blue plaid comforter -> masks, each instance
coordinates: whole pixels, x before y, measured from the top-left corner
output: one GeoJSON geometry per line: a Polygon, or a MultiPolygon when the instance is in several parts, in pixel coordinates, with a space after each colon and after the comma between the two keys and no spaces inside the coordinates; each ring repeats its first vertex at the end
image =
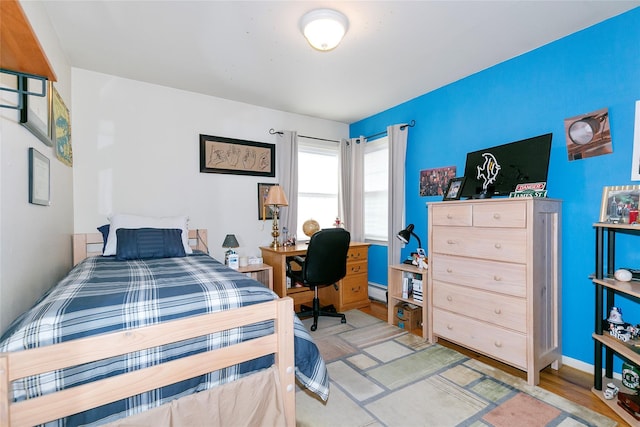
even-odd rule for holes
{"type": "MultiPolygon", "coordinates": [[[[155,324],[174,319],[236,308],[275,299],[277,295],[254,280],[225,266],[206,254],[195,253],[186,257],[128,261],[118,261],[113,257],[90,257],[81,262],[56,286],[51,289],[28,311],[16,319],[0,339],[0,352],[16,351],[58,343],[83,337],[155,324]]],[[[22,400],[49,392],[93,381],[119,373],[138,369],[191,354],[252,339],[273,331],[273,321],[215,334],[204,337],[62,370],[15,382],[13,386],[15,400],[22,400]]],[[[154,407],[179,397],[232,381],[250,372],[271,366],[274,359],[271,355],[93,409],[49,424],[63,426],[98,425],[154,407]]],[[[314,342],[298,318],[294,316],[296,377],[304,386],[324,400],[328,397],[329,378],[325,365],[314,342]]]]}

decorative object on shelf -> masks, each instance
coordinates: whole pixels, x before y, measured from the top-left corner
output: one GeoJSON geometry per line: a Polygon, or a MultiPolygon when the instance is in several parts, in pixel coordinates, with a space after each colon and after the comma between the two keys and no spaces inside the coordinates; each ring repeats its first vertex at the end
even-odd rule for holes
{"type": "Polygon", "coordinates": [[[622,312],[620,308],[616,307],[612,307],[608,318],[607,321],[610,323],[619,324],[623,324],[624,322],[622,318],[622,312]]]}
{"type": "Polygon", "coordinates": [[[610,400],[611,400],[616,397],[619,391],[619,389],[615,384],[611,382],[607,384],[607,387],[603,394],[604,394],[605,399],[610,400]]]}
{"type": "Polygon", "coordinates": [[[225,265],[229,265],[229,259],[230,255],[235,254],[236,254],[234,248],[238,248],[239,244],[234,234],[227,234],[223,242],[222,247],[228,249],[225,253],[225,265]]]}
{"type": "Polygon", "coordinates": [[[348,29],[349,22],[346,16],[340,12],[332,9],[317,9],[308,12],[301,17],[300,24],[300,29],[303,34],[311,46],[320,51],[329,51],[335,48],[342,40],[348,29]]]}
{"type": "Polygon", "coordinates": [[[640,395],[634,395],[620,392],[618,395],[618,405],[630,414],[634,418],[640,421],[640,395]]]}
{"type": "Polygon", "coordinates": [[[50,206],[50,159],[33,148],[29,148],[29,203],[46,206],[50,206]]]}
{"type": "Polygon", "coordinates": [[[622,186],[607,186],[603,187],[600,216],[600,222],[617,223],[629,223],[630,212],[638,210],[640,195],[640,185],[624,185],[622,186]]]}
{"type": "Polygon", "coordinates": [[[632,280],[632,274],[629,270],[623,269],[617,269],[614,274],[614,278],[619,281],[622,281],[627,282],[632,280]]]}
{"type": "Polygon", "coordinates": [[[22,79],[22,84],[26,89],[22,96],[22,108],[20,111],[20,123],[47,146],[53,146],[52,136],[51,115],[52,103],[51,90],[51,82],[38,80],[24,76],[25,77],[18,77],[22,79]],[[43,97],[35,89],[34,85],[44,85],[44,89],[41,91],[45,93],[43,97]]]}
{"type": "Polygon", "coordinates": [[[339,227],[344,228],[344,223],[339,219],[341,218],[337,217],[336,218],[333,225],[335,226],[333,227],[339,227]]]}
{"type": "Polygon", "coordinates": [[[321,229],[319,224],[316,220],[312,219],[307,219],[303,224],[302,229],[306,236],[310,237],[321,229]]]}
{"type": "Polygon", "coordinates": [[[624,386],[632,390],[636,391],[640,391],[640,369],[636,366],[627,362],[623,362],[622,367],[622,372],[621,379],[624,386]]]}
{"type": "Polygon", "coordinates": [[[72,167],[73,165],[73,157],[71,139],[71,134],[70,113],[58,91],[52,85],[52,122],[51,127],[52,139],[55,144],[56,155],[59,160],[66,165],[72,167]]]}
{"type": "Polygon", "coordinates": [[[443,200],[458,200],[460,197],[462,188],[464,187],[465,177],[456,177],[449,180],[447,189],[443,197],[443,200]]]}
{"type": "Polygon", "coordinates": [[[273,215],[271,210],[267,208],[265,202],[267,198],[269,190],[272,187],[277,184],[267,183],[257,183],[258,207],[258,219],[264,221],[273,219],[273,215]]]}
{"type": "Polygon", "coordinates": [[[215,173],[258,176],[275,177],[275,145],[257,142],[205,135],[200,134],[200,173],[215,173]]]}
{"type": "Polygon", "coordinates": [[[270,246],[275,249],[281,245],[278,239],[280,234],[279,230],[278,221],[279,209],[284,206],[288,206],[288,202],[285,194],[283,189],[279,185],[275,185],[270,188],[268,193],[267,198],[264,203],[272,209],[273,213],[273,218],[272,233],[273,241],[270,246]]]}
{"type": "Polygon", "coordinates": [[[565,119],[566,141],[568,156],[569,161],[578,160],[585,158],[613,153],[609,119],[607,107],[593,112],[565,119]]]}

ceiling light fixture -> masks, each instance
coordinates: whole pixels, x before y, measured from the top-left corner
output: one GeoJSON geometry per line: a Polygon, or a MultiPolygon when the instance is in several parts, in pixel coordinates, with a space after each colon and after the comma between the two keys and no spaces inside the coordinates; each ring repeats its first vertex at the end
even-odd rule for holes
{"type": "Polygon", "coordinates": [[[317,9],[306,13],[300,20],[300,29],[311,46],[320,51],[328,51],[334,49],[341,41],[347,31],[349,22],[346,16],[336,10],[328,9],[317,9]]]}

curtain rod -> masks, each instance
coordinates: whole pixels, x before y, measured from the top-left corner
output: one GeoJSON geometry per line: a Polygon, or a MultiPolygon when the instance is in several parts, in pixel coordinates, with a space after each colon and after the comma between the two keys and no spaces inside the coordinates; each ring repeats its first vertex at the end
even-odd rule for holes
{"type": "MultiPolygon", "coordinates": [[[[334,142],[341,142],[338,140],[326,139],[324,138],[309,136],[302,135],[298,135],[299,137],[317,140],[323,141],[334,142]]],[[[405,129],[407,127],[414,127],[416,123],[415,120],[412,119],[409,124],[399,126],[401,130],[405,129]]],[[[387,130],[365,137],[365,139],[368,139],[387,134],[387,130]]],[[[281,135],[284,133],[281,131],[276,131],[272,128],[269,130],[269,134],[274,135],[276,134],[281,135]]]]}
{"type": "MultiPolygon", "coordinates": [[[[387,134],[387,130],[385,130],[378,133],[368,136],[365,137],[365,139],[369,139],[374,138],[378,136],[382,136],[387,134]]],[[[412,119],[409,124],[403,125],[400,126],[401,131],[407,127],[414,127],[416,123],[415,120],[412,119]]]]}
{"type": "MultiPolygon", "coordinates": [[[[323,141],[334,142],[338,143],[341,141],[336,140],[328,139],[317,137],[301,135],[298,135],[298,137],[323,141]]],[[[283,132],[281,131],[275,131],[272,127],[269,131],[269,134],[273,135],[277,134],[282,136],[283,132]]]]}

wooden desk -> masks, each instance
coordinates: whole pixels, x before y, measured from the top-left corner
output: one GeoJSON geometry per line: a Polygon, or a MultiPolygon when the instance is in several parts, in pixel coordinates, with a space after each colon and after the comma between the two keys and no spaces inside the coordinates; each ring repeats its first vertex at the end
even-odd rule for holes
{"type": "MultiPolygon", "coordinates": [[[[338,311],[342,311],[369,306],[370,302],[368,296],[368,243],[351,242],[348,253],[347,268],[347,275],[338,284],[338,291],[332,286],[323,287],[319,289],[319,297],[323,306],[333,304],[338,311]]],[[[306,287],[298,288],[287,288],[286,265],[286,258],[298,255],[305,256],[308,246],[305,242],[294,246],[274,248],[268,247],[261,247],[263,262],[273,267],[273,290],[281,297],[288,296],[294,299],[295,308],[297,312],[302,304],[309,305],[313,298],[313,292],[306,287]]]]}

